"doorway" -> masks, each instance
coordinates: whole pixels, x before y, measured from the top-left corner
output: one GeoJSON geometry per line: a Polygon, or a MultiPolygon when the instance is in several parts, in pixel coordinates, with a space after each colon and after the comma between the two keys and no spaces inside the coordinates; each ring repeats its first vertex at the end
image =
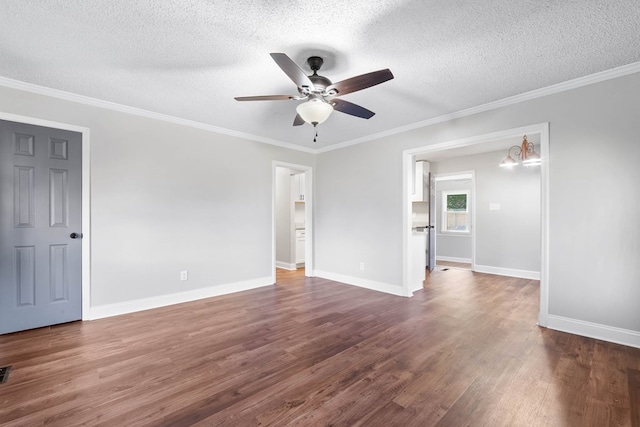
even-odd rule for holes
{"type": "MultiPolygon", "coordinates": [[[[464,171],[462,172],[435,174],[435,232],[436,236],[435,251],[435,264],[438,269],[450,268],[474,271],[475,235],[475,171],[464,171]]],[[[437,161],[434,166],[437,170],[437,161]]]]}
{"type": "MultiPolygon", "coordinates": [[[[540,205],[539,252],[536,257],[539,261],[540,299],[540,307],[537,321],[540,326],[546,327],[548,323],[548,297],[549,293],[548,284],[548,275],[549,255],[548,251],[549,229],[549,170],[548,166],[549,154],[549,123],[541,123],[507,130],[429,145],[403,151],[403,272],[405,292],[408,296],[412,295],[410,285],[411,252],[411,208],[410,193],[412,173],[412,164],[416,155],[437,153],[457,149],[464,149],[469,153],[473,152],[478,153],[490,151],[490,145],[510,139],[521,140],[523,135],[536,135],[539,140],[539,148],[542,161],[540,165],[539,178],[540,205]]],[[[487,209],[494,209],[491,203],[487,203],[487,209]]]]}
{"type": "Polygon", "coordinates": [[[4,120],[24,124],[51,128],[81,133],[82,147],[82,241],[82,251],[81,260],[82,270],[81,274],[82,280],[82,320],[88,320],[92,319],[91,310],[91,207],[91,169],[90,164],[91,148],[90,129],[86,127],[76,125],[9,113],[0,111],[0,120],[4,120]]]}
{"type": "Polygon", "coordinates": [[[57,324],[85,318],[89,294],[85,290],[83,262],[87,259],[82,239],[84,232],[88,232],[88,224],[83,224],[85,217],[84,207],[88,201],[82,200],[85,194],[83,174],[86,170],[83,138],[86,130],[41,120],[0,113],[0,172],[3,184],[0,190],[0,198],[3,212],[0,224],[2,264],[0,279],[0,333],[7,333],[57,324]]]}
{"type": "Polygon", "coordinates": [[[313,236],[312,209],[312,169],[308,166],[292,164],[283,162],[274,162],[273,173],[273,276],[274,282],[277,280],[276,271],[280,273],[286,271],[304,273],[305,276],[312,276],[313,262],[312,240],[313,236]]]}

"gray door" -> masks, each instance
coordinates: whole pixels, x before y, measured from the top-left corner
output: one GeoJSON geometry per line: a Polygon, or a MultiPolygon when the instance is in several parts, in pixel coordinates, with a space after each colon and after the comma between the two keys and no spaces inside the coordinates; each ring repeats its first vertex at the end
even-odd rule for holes
{"type": "Polygon", "coordinates": [[[68,131],[4,121],[0,121],[0,334],[8,333],[81,319],[82,311],[81,288],[81,134],[68,131]],[[72,233],[77,233],[76,238],[72,238],[72,233]]]}
{"type": "Polygon", "coordinates": [[[428,182],[429,193],[428,197],[429,203],[428,237],[427,245],[428,261],[428,265],[429,271],[433,271],[435,267],[435,243],[436,231],[435,227],[436,213],[436,203],[435,178],[431,171],[429,174],[429,184],[428,182]]]}

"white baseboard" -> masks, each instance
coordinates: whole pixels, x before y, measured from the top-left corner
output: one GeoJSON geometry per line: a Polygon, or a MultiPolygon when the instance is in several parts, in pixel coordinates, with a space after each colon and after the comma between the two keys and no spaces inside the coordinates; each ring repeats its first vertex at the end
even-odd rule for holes
{"type": "Polygon", "coordinates": [[[476,272],[492,274],[506,276],[529,279],[536,280],[540,280],[540,272],[538,271],[521,270],[488,266],[480,265],[476,264],[474,270],[476,272]]]}
{"type": "Polygon", "coordinates": [[[436,262],[439,261],[454,262],[465,263],[469,263],[469,265],[472,261],[471,258],[447,257],[449,256],[436,256],[436,262]]]}
{"type": "Polygon", "coordinates": [[[318,270],[314,270],[313,274],[314,276],[347,284],[385,293],[405,297],[410,297],[412,294],[407,295],[406,291],[404,290],[402,286],[396,286],[389,284],[356,277],[323,271],[318,270]]]}
{"type": "Polygon", "coordinates": [[[112,304],[91,307],[87,320],[93,320],[156,308],[228,294],[275,284],[271,277],[266,277],[252,280],[221,285],[164,295],[112,304]]]}
{"type": "MultiPolygon", "coordinates": [[[[411,296],[413,296],[415,292],[420,291],[418,290],[424,289],[424,281],[419,284],[414,285],[415,287],[415,288],[410,290],[411,296]]],[[[426,270],[425,268],[425,272],[426,274],[426,270]]]]}
{"type": "Polygon", "coordinates": [[[280,261],[276,261],[276,268],[279,268],[289,270],[295,270],[297,269],[297,265],[294,263],[287,263],[280,261]]]}
{"type": "Polygon", "coordinates": [[[593,323],[554,315],[548,315],[547,327],[551,329],[587,337],[624,345],[637,348],[640,348],[640,331],[635,331],[593,323]]]}

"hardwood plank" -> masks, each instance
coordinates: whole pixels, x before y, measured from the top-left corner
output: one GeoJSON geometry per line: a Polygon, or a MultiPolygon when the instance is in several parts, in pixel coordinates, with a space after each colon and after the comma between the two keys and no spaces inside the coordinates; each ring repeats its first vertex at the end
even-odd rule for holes
{"type": "Polygon", "coordinates": [[[254,425],[414,426],[441,425],[595,425],[640,426],[640,350],[536,327],[539,294],[538,282],[453,269],[429,273],[424,287],[410,300],[322,279],[304,277],[301,271],[277,271],[277,284],[273,286],[89,322],[78,322],[0,336],[0,366],[13,365],[8,383],[0,384],[0,426],[151,425],[249,426],[254,425]]]}
{"type": "Polygon", "coordinates": [[[561,356],[548,389],[537,416],[543,420],[549,425],[581,425],[583,412],[587,399],[587,388],[589,377],[590,369],[580,363],[576,359],[565,356],[561,356]]]}
{"type": "Polygon", "coordinates": [[[495,365],[487,368],[482,374],[478,376],[465,392],[459,397],[442,418],[438,421],[437,425],[445,426],[452,425],[464,425],[470,418],[479,425],[486,425],[489,418],[494,412],[499,399],[502,395],[504,389],[514,380],[515,373],[523,362],[510,356],[502,359],[495,360],[495,365]]]}
{"type": "Polygon", "coordinates": [[[635,427],[636,426],[640,426],[640,370],[632,369],[628,369],[628,387],[630,406],[630,411],[631,425],[635,427]]]}
{"type": "Polygon", "coordinates": [[[626,408],[630,408],[628,384],[628,373],[625,365],[626,355],[626,349],[622,346],[615,346],[601,342],[596,340],[590,374],[588,395],[595,400],[614,407],[626,408]]]}
{"type": "Polygon", "coordinates": [[[631,424],[630,417],[630,412],[629,408],[624,408],[612,406],[609,404],[592,398],[588,398],[585,407],[581,425],[588,426],[618,426],[622,427],[633,426],[637,424],[631,424]]]}
{"type": "Polygon", "coordinates": [[[498,397],[493,413],[488,414],[488,425],[525,426],[546,426],[539,414],[560,358],[560,351],[548,348],[545,343],[548,330],[538,328],[530,331],[525,340],[528,346],[519,346],[521,351],[519,355],[523,362],[514,375],[513,380],[502,389],[502,394],[498,397]]]}
{"type": "Polygon", "coordinates": [[[251,420],[255,419],[269,421],[284,424],[292,421],[298,417],[301,411],[307,412],[316,409],[345,387],[359,380],[362,374],[374,370],[376,365],[383,364],[396,354],[390,349],[402,345],[402,341],[407,341],[403,335],[387,330],[357,345],[353,346],[341,353],[339,358],[327,359],[308,368],[298,377],[294,377],[274,385],[263,393],[264,399],[246,401],[227,409],[223,412],[207,419],[207,425],[225,425],[221,420],[237,419],[240,425],[249,425],[251,420]],[[309,389],[309,383],[315,384],[313,388],[309,389]],[[242,413],[242,418],[233,414],[242,413]],[[278,396],[277,400],[270,396],[278,396]],[[300,382],[300,377],[306,379],[300,382]]]}

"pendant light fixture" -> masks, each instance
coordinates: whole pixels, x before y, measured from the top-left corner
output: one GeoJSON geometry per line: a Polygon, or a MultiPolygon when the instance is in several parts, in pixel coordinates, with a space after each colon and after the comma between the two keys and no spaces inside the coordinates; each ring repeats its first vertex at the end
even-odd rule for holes
{"type": "Polygon", "coordinates": [[[500,167],[505,167],[509,168],[519,164],[518,160],[520,160],[524,166],[536,166],[541,164],[541,159],[538,153],[535,152],[534,144],[528,141],[526,135],[524,135],[522,144],[519,146],[515,145],[509,148],[506,158],[500,163],[500,167]],[[513,151],[513,157],[512,154],[512,149],[513,151]]]}

